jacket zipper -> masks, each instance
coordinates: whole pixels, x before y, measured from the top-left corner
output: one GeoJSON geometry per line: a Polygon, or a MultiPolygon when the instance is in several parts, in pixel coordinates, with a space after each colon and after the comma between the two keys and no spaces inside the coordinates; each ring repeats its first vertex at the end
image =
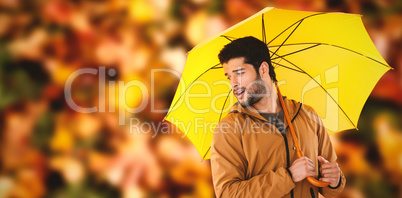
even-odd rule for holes
{"type": "MultiPolygon", "coordinates": [[[[281,132],[282,137],[283,136],[286,148],[287,160],[287,168],[291,167],[290,166],[290,158],[288,142],[286,135],[286,131],[288,130],[289,126],[289,125],[293,123],[294,120],[298,115],[302,106],[302,103],[301,103],[297,112],[292,119],[290,124],[289,123],[285,130],[285,134],[283,134],[281,132]]],[[[291,194],[291,198],[294,198],[294,190],[292,189],[290,193],[291,194]]]]}
{"type": "MultiPolygon", "coordinates": [[[[283,137],[285,142],[287,158],[287,168],[291,167],[290,166],[290,162],[289,151],[288,143],[286,135],[287,134],[282,134],[281,132],[281,134],[283,137]]],[[[298,115],[302,106],[302,104],[301,102],[299,108],[297,112],[292,119],[290,124],[293,123],[294,120],[298,115]]],[[[291,194],[291,198],[294,198],[294,193],[293,188],[290,193],[291,194]]],[[[265,122],[267,121],[261,119],[254,116],[248,115],[255,118],[256,118],[265,122]]],[[[238,113],[240,112],[236,110],[231,113],[238,113]]],[[[286,130],[287,132],[289,126],[287,126],[285,130],[285,133],[286,133],[286,130]]]]}
{"type": "MultiPolygon", "coordinates": [[[[290,166],[290,162],[289,151],[288,143],[287,139],[286,134],[283,134],[281,133],[284,139],[286,148],[287,160],[287,168],[291,167],[290,166]]],[[[294,198],[294,195],[293,188],[290,193],[291,194],[291,198],[294,198]]]]}
{"type": "Polygon", "coordinates": [[[312,198],[315,198],[314,192],[313,188],[310,188],[310,193],[312,198]]]}

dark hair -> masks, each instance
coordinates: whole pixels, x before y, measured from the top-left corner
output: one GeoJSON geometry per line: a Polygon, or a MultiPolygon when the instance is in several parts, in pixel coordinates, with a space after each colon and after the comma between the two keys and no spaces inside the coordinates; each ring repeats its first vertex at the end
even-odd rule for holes
{"type": "Polygon", "coordinates": [[[259,77],[259,70],[260,66],[264,61],[268,63],[269,67],[269,74],[273,82],[277,81],[275,72],[271,62],[269,51],[267,45],[263,42],[256,38],[251,36],[235,39],[230,43],[224,46],[220,52],[218,56],[219,60],[221,64],[226,63],[230,60],[234,58],[244,57],[244,62],[252,65],[256,71],[259,77]]]}

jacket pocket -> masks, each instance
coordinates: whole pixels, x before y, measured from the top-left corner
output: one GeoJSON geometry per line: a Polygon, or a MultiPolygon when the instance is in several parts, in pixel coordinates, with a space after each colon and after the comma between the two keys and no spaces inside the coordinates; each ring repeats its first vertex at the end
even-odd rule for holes
{"type": "Polygon", "coordinates": [[[310,193],[312,198],[315,198],[315,196],[313,188],[310,188],[310,193]]]}

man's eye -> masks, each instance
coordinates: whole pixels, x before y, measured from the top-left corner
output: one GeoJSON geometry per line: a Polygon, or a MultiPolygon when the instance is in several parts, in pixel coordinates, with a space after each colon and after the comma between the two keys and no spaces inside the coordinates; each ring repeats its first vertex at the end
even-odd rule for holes
{"type": "Polygon", "coordinates": [[[245,73],[243,72],[240,72],[236,74],[241,75],[245,73]]]}

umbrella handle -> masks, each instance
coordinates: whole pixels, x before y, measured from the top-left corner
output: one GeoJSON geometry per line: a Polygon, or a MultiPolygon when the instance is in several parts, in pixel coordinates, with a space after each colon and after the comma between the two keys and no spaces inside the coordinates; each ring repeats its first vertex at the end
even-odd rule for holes
{"type": "MultiPolygon", "coordinates": [[[[284,106],[284,102],[281,93],[277,84],[277,82],[275,82],[275,84],[280,102],[289,127],[291,132],[292,137],[294,141],[296,149],[297,149],[297,154],[299,158],[304,156],[302,151],[301,150],[296,137],[292,124],[285,105],[284,106]]],[[[325,187],[329,185],[329,183],[328,182],[324,182],[314,179],[316,178],[311,177],[307,177],[307,180],[313,185],[319,187],[325,187]]]]}
{"type": "Polygon", "coordinates": [[[317,180],[314,178],[310,176],[306,178],[308,179],[307,180],[313,185],[319,187],[326,187],[330,184],[328,182],[324,182],[317,180]]]}

